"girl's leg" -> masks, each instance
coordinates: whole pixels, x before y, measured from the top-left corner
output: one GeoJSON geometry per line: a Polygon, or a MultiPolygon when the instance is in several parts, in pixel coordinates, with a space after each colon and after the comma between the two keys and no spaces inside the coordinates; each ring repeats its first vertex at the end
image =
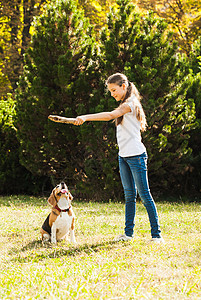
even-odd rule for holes
{"type": "Polygon", "coordinates": [[[147,157],[146,153],[143,153],[142,155],[130,157],[127,158],[127,163],[128,163],[134,178],[137,188],[140,197],[148,213],[150,223],[151,227],[151,232],[152,238],[159,238],[161,237],[160,233],[161,233],[159,222],[158,215],[155,203],[150,192],[148,181],[147,170],[147,157]]]}
{"type": "Polygon", "coordinates": [[[126,236],[132,237],[135,223],[134,220],[135,220],[136,206],[136,199],[137,193],[134,180],[130,169],[129,166],[125,160],[121,157],[119,157],[119,163],[120,175],[124,191],[125,199],[125,232],[126,236]]]}

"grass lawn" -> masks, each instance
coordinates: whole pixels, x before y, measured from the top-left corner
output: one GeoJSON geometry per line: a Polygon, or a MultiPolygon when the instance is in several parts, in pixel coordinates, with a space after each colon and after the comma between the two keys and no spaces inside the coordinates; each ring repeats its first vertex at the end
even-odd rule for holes
{"type": "Polygon", "coordinates": [[[40,240],[40,228],[50,209],[47,203],[47,199],[24,196],[14,196],[12,197],[0,197],[0,299],[119,299],[201,299],[201,203],[180,204],[172,203],[157,203],[162,232],[166,243],[162,244],[150,243],[150,228],[146,211],[141,203],[137,204],[135,235],[133,241],[114,243],[112,239],[123,232],[124,224],[124,203],[105,203],[79,202],[75,200],[72,204],[76,215],[76,228],[75,232],[78,245],[74,246],[63,241],[54,246],[47,244],[43,246],[40,240]]]}

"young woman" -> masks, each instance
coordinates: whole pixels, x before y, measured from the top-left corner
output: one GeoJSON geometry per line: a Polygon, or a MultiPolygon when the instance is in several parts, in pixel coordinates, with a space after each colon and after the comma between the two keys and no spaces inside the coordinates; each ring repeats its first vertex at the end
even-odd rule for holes
{"type": "Polygon", "coordinates": [[[87,121],[107,121],[115,119],[116,123],[117,141],[119,148],[119,161],[120,175],[124,191],[125,199],[125,233],[119,236],[114,240],[119,241],[125,241],[133,239],[133,234],[135,222],[136,204],[137,191],[147,211],[151,227],[151,231],[152,241],[163,242],[161,234],[156,206],[150,192],[147,174],[147,156],[146,149],[141,140],[141,129],[143,132],[146,128],[146,117],[140,102],[140,96],[138,91],[134,84],[130,82],[124,74],[117,73],[112,75],[108,78],[106,83],[112,97],[114,97],[120,104],[118,108],[110,112],[103,112],[78,116],[74,124],[76,125],[80,125],[87,121]]]}

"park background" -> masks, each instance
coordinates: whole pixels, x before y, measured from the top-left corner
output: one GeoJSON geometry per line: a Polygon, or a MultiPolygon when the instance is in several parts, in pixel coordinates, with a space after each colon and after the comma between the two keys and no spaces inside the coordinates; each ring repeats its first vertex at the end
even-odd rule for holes
{"type": "Polygon", "coordinates": [[[142,103],[147,116],[148,128],[143,134],[143,141],[147,149],[149,158],[149,179],[152,192],[157,198],[192,199],[198,201],[200,197],[201,183],[201,156],[200,152],[201,142],[201,20],[201,2],[196,0],[170,1],[151,0],[147,1],[69,1],[55,1],[1,0],[0,5],[1,34],[0,47],[0,146],[1,150],[0,161],[0,195],[20,194],[35,195],[48,195],[54,185],[62,180],[66,181],[74,196],[83,199],[102,201],[122,201],[122,189],[119,176],[117,157],[118,152],[115,135],[115,125],[111,122],[88,122],[80,127],[55,123],[48,120],[48,114],[54,114],[71,117],[82,114],[113,110],[116,106],[115,101],[106,90],[105,81],[108,76],[116,72],[124,72],[130,80],[135,83],[142,96],[142,103]]]}
{"type": "Polygon", "coordinates": [[[147,299],[201,300],[201,263],[200,259],[201,231],[200,172],[201,168],[200,141],[201,57],[201,2],[196,0],[136,1],[85,1],[0,0],[0,94],[0,208],[0,299],[104,300],[147,299]],[[57,114],[74,118],[77,114],[90,113],[114,109],[116,104],[105,87],[107,77],[117,71],[125,73],[136,85],[143,97],[142,103],[147,115],[148,129],[142,134],[149,156],[149,179],[152,192],[156,201],[164,243],[151,243],[150,226],[145,207],[138,200],[134,238],[131,242],[112,242],[116,236],[123,233],[125,209],[117,161],[117,150],[114,122],[88,122],[79,127],[48,121],[48,114],[57,114]],[[76,246],[62,240],[57,245],[43,244],[40,239],[40,227],[50,211],[47,200],[53,186],[61,180],[65,180],[74,196],[72,204],[76,217],[75,233],[77,241],[76,246]]]}

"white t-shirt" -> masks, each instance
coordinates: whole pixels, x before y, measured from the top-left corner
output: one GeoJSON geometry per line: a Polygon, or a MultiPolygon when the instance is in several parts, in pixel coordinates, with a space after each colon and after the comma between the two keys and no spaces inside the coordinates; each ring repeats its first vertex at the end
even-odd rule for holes
{"type": "Polygon", "coordinates": [[[123,117],[122,123],[117,126],[116,128],[117,141],[119,149],[119,156],[124,157],[139,155],[147,151],[144,145],[141,140],[141,126],[140,121],[138,121],[136,117],[135,106],[136,101],[140,104],[138,99],[133,95],[129,100],[125,102],[131,107],[131,112],[126,113],[123,117]]]}

